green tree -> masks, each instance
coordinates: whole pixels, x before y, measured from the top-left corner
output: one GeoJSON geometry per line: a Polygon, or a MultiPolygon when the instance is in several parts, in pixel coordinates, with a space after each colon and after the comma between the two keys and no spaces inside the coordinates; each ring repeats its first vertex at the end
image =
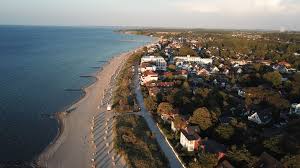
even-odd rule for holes
{"type": "Polygon", "coordinates": [[[296,155],[288,156],[285,156],[281,161],[284,167],[291,168],[299,168],[300,166],[300,154],[296,155]]]}
{"type": "Polygon", "coordinates": [[[145,98],[144,101],[145,106],[147,109],[147,110],[152,112],[156,111],[157,107],[157,103],[156,102],[153,98],[149,96],[150,97],[145,98]]]}
{"type": "Polygon", "coordinates": [[[271,83],[274,87],[279,87],[277,86],[281,85],[282,81],[282,76],[279,72],[275,71],[276,72],[270,72],[263,75],[263,77],[267,82],[271,83]]]}
{"type": "Polygon", "coordinates": [[[174,64],[170,64],[169,66],[168,64],[168,70],[172,71],[173,73],[176,69],[176,66],[174,64]]]}
{"type": "Polygon", "coordinates": [[[263,141],[263,143],[264,147],[270,151],[271,152],[275,154],[282,154],[285,152],[282,149],[282,137],[281,135],[277,135],[279,136],[272,137],[268,139],[263,141]]]}
{"type": "Polygon", "coordinates": [[[229,141],[231,139],[235,132],[235,128],[233,126],[225,124],[220,124],[214,131],[215,134],[217,138],[218,138],[224,141],[229,141]]]}
{"type": "Polygon", "coordinates": [[[159,114],[163,114],[171,112],[175,111],[174,110],[173,105],[167,102],[163,102],[161,103],[160,103],[157,109],[157,111],[159,114]]]}
{"type": "Polygon", "coordinates": [[[254,163],[255,163],[256,158],[253,156],[251,154],[245,147],[246,146],[242,146],[241,148],[236,147],[238,146],[232,145],[234,146],[231,146],[229,150],[228,150],[226,155],[231,163],[238,167],[249,167],[254,163]]]}
{"type": "Polygon", "coordinates": [[[199,159],[199,162],[201,166],[201,167],[210,168],[215,168],[213,167],[217,166],[218,162],[218,156],[215,154],[208,153],[205,153],[201,154],[201,155],[199,159]]]}
{"type": "Polygon", "coordinates": [[[210,112],[209,112],[207,108],[203,107],[204,108],[199,108],[194,111],[192,117],[191,116],[190,121],[191,123],[199,125],[199,126],[202,130],[206,130],[213,125],[213,117],[210,112]]]}
{"type": "Polygon", "coordinates": [[[198,54],[188,46],[182,46],[179,50],[178,54],[177,55],[181,56],[185,56],[190,55],[191,56],[195,56],[198,54]]]}

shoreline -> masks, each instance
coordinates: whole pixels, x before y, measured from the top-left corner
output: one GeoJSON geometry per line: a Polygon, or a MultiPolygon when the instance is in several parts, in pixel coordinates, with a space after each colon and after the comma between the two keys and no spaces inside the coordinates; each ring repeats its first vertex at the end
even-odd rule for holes
{"type": "MultiPolygon", "coordinates": [[[[101,85],[100,79],[103,80],[103,85],[109,85],[111,78],[116,72],[119,68],[123,67],[124,64],[127,60],[129,56],[133,54],[138,50],[142,49],[143,47],[154,43],[158,40],[154,40],[151,42],[143,45],[137,48],[120,54],[112,57],[109,59],[107,61],[104,65],[90,76],[97,79],[89,85],[81,88],[83,95],[71,104],[65,107],[62,112],[55,113],[55,117],[58,123],[58,131],[55,137],[47,146],[41,153],[34,158],[34,162],[39,166],[44,167],[48,167],[48,163],[50,159],[52,159],[61,146],[63,145],[68,137],[69,132],[77,132],[71,129],[70,129],[68,133],[68,124],[70,125],[72,121],[71,117],[77,112],[76,106],[80,106],[83,101],[87,100],[93,90],[93,87],[97,87],[94,85],[101,85]],[[112,68],[114,72],[108,76],[106,74],[102,74],[106,72],[105,71],[109,71],[112,68]],[[75,108],[75,110],[69,113],[67,111],[68,109],[72,109],[75,108]]],[[[103,95],[107,87],[101,88],[102,92],[97,95],[103,95]]],[[[96,112],[89,112],[89,115],[94,115],[96,112]]],[[[59,165],[62,165],[62,161],[58,161],[59,165]]],[[[85,125],[89,125],[89,122],[86,122],[85,125]]],[[[97,103],[100,104],[100,101],[97,103]]],[[[88,161],[90,160],[85,160],[88,161]]]]}

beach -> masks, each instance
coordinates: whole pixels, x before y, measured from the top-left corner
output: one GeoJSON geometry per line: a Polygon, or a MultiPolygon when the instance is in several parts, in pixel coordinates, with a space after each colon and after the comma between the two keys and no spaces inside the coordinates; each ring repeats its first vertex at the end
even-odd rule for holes
{"type": "Polygon", "coordinates": [[[60,124],[60,130],[57,137],[54,140],[38,157],[36,162],[40,167],[59,168],[83,168],[92,166],[92,161],[94,148],[91,142],[91,127],[94,116],[96,116],[100,113],[106,111],[105,107],[100,105],[103,99],[105,99],[105,92],[112,86],[111,80],[112,76],[118,72],[126,61],[128,57],[136,51],[136,50],[130,52],[124,53],[112,59],[100,70],[93,76],[97,79],[95,83],[84,89],[86,95],[80,100],[68,108],[73,109],[71,113],[63,112],[56,114],[60,124]]]}

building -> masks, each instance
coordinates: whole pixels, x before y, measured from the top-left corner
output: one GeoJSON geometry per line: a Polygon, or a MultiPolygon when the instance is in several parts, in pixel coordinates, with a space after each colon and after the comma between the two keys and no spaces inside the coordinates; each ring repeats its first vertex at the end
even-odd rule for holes
{"type": "Polygon", "coordinates": [[[265,152],[263,152],[259,158],[259,159],[253,166],[253,168],[284,168],[284,166],[277,160],[267,153],[265,152]]]}
{"type": "Polygon", "coordinates": [[[174,60],[176,64],[176,66],[184,64],[186,62],[191,63],[204,64],[202,65],[206,64],[204,65],[208,64],[212,64],[213,60],[210,58],[193,57],[192,57],[189,55],[187,56],[179,56],[174,58],[174,60]]]}
{"type": "Polygon", "coordinates": [[[201,138],[193,127],[189,126],[188,127],[182,130],[181,129],[180,140],[180,144],[190,152],[193,151],[197,151],[201,142],[201,138]]]}
{"type": "Polygon", "coordinates": [[[156,71],[157,68],[156,65],[150,64],[152,63],[148,63],[144,62],[146,63],[141,63],[140,68],[140,72],[143,73],[146,71],[156,71]]]}
{"type": "Polygon", "coordinates": [[[209,76],[210,74],[211,73],[207,70],[203,68],[197,71],[197,75],[202,76],[209,76]]]}
{"type": "Polygon", "coordinates": [[[165,71],[167,67],[167,63],[163,57],[159,56],[143,56],[141,59],[141,64],[146,63],[152,63],[156,65],[156,68],[157,70],[161,70],[165,71]]]}
{"type": "Polygon", "coordinates": [[[158,74],[152,71],[147,71],[143,73],[143,76],[142,74],[140,81],[141,79],[141,85],[145,85],[147,83],[153,81],[157,81],[158,79],[158,74]]]}
{"type": "Polygon", "coordinates": [[[295,114],[300,115],[300,102],[299,104],[295,103],[294,102],[291,106],[289,114],[290,113],[291,114],[295,114]]]}
{"type": "Polygon", "coordinates": [[[256,112],[249,116],[248,115],[248,120],[256,123],[260,125],[264,125],[269,123],[272,119],[271,114],[266,111],[262,111],[264,112],[256,112]]]}

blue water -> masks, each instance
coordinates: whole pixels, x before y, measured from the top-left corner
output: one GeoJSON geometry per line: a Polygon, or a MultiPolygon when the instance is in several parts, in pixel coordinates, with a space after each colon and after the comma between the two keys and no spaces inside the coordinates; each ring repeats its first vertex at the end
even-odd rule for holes
{"type": "Polygon", "coordinates": [[[0,26],[0,130],[0,162],[20,160],[29,161],[42,151],[56,135],[58,128],[57,121],[44,116],[40,114],[52,114],[63,109],[68,105],[82,96],[82,92],[68,92],[64,89],[78,89],[84,86],[91,84],[92,79],[84,78],[80,78],[80,75],[89,75],[96,71],[94,67],[98,67],[104,65],[100,61],[106,60],[125,51],[127,51],[150,42],[152,39],[148,37],[115,33],[113,28],[52,27],[5,26],[0,26]]]}

